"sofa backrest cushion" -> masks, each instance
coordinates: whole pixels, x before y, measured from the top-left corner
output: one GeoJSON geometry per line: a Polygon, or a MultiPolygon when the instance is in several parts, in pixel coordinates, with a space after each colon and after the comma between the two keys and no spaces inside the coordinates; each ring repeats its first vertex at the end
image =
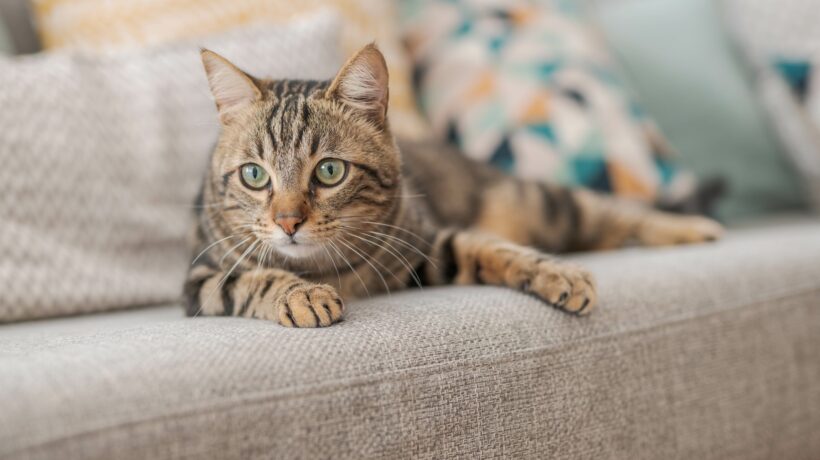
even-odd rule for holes
{"type": "Polygon", "coordinates": [[[199,57],[199,44],[225,55],[247,72],[277,78],[330,78],[342,61],[337,49],[339,27],[335,15],[322,14],[283,25],[253,28],[195,42],[107,55],[64,53],[0,59],[0,185],[0,322],[114,309],[175,301],[180,296],[188,259],[185,241],[193,214],[193,202],[220,127],[199,57]]]}

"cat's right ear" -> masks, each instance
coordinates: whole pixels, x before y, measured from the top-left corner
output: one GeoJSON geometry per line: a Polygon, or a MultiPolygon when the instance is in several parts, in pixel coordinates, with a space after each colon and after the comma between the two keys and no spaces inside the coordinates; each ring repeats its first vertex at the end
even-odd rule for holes
{"type": "Polygon", "coordinates": [[[222,123],[229,124],[237,112],[262,98],[262,93],[252,78],[229,61],[218,54],[206,49],[201,49],[201,58],[207,77],[222,123]]]}

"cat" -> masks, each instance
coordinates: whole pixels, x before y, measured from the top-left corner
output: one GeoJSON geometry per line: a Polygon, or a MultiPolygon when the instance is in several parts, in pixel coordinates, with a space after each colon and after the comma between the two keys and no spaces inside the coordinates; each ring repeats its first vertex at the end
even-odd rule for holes
{"type": "Polygon", "coordinates": [[[415,286],[453,284],[482,284],[504,286],[537,296],[549,305],[572,314],[586,315],[596,307],[597,295],[594,279],[586,270],[547,253],[615,248],[633,240],[648,245],[668,245],[709,241],[721,237],[721,225],[706,217],[669,214],[642,205],[587,191],[520,180],[465,157],[453,149],[429,142],[396,142],[388,121],[388,73],[383,55],[373,43],[352,56],[331,81],[265,80],[250,76],[213,51],[202,50],[201,55],[222,128],[197,203],[193,259],[184,288],[187,315],[235,316],[268,320],[290,327],[325,327],[343,319],[345,300],[415,286]]]}

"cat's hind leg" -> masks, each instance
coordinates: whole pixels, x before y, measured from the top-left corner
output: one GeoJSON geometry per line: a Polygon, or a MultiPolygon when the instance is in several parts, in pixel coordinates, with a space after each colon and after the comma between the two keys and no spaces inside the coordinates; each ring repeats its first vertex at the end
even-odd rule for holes
{"type": "Polygon", "coordinates": [[[656,210],[644,205],[583,190],[575,190],[572,195],[579,209],[579,240],[582,249],[608,249],[620,247],[631,240],[647,246],[667,246],[715,241],[723,235],[723,226],[708,217],[693,215],[675,214],[656,210]]]}
{"type": "Polygon", "coordinates": [[[723,232],[721,225],[709,218],[691,215],[673,214],[656,210],[644,204],[596,193],[582,189],[572,189],[533,182],[523,181],[510,177],[492,184],[483,191],[478,215],[473,224],[475,228],[498,235],[520,244],[533,246],[554,252],[609,249],[620,247],[630,242],[653,246],[699,243],[719,239],[723,232]]]}

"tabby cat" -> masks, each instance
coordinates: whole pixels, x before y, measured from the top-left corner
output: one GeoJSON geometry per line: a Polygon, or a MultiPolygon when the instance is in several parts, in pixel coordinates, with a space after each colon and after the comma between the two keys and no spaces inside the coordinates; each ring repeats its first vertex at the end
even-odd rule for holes
{"type": "Polygon", "coordinates": [[[344,316],[343,300],[410,287],[455,283],[504,286],[537,296],[549,305],[577,315],[587,315],[596,304],[596,286],[589,272],[543,252],[614,248],[632,240],[653,246],[700,242],[718,238],[723,229],[708,218],[667,214],[632,203],[592,193],[519,180],[466,158],[448,148],[427,143],[396,144],[387,119],[388,74],[384,59],[375,45],[368,45],[351,58],[331,81],[263,80],[250,76],[214,52],[202,50],[202,58],[223,128],[198,200],[194,258],[184,289],[188,315],[220,315],[267,319],[289,327],[329,326],[344,316]]]}

